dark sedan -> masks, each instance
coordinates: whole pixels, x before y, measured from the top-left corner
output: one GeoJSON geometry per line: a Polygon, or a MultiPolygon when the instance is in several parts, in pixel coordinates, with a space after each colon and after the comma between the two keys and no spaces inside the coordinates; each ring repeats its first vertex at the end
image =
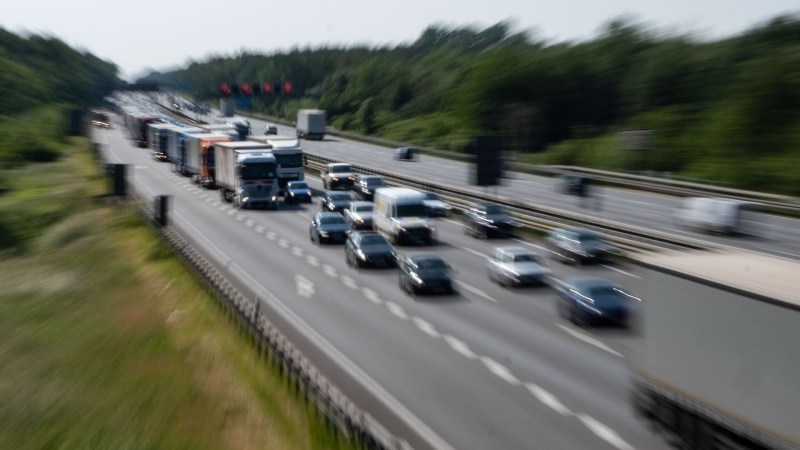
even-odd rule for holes
{"type": "Polygon", "coordinates": [[[344,242],[348,236],[349,227],[340,213],[336,212],[317,212],[312,220],[309,230],[309,236],[311,241],[317,244],[336,242],[344,242]]]}
{"type": "Polygon", "coordinates": [[[384,181],[383,177],[376,175],[359,175],[357,178],[353,187],[357,197],[362,200],[373,201],[375,190],[382,187],[388,187],[384,181]]]}
{"type": "Polygon", "coordinates": [[[312,192],[308,185],[303,181],[291,181],[287,183],[284,194],[284,202],[289,203],[312,202],[312,192]]]}
{"type": "Polygon", "coordinates": [[[603,241],[601,237],[596,233],[590,230],[581,228],[568,228],[566,229],[555,229],[550,232],[546,239],[546,245],[555,258],[564,263],[578,264],[595,263],[607,261],[613,250],[613,247],[603,241]]]}
{"type": "Polygon", "coordinates": [[[580,326],[607,324],[627,327],[632,302],[640,300],[629,294],[615,284],[602,278],[588,277],[576,277],[565,280],[557,289],[558,297],[557,310],[561,316],[580,326]]]}
{"type": "Polygon", "coordinates": [[[414,253],[400,258],[398,264],[400,269],[399,282],[400,289],[412,296],[421,293],[444,294],[456,294],[455,283],[451,267],[439,255],[432,253],[414,253]]]}
{"type": "Polygon", "coordinates": [[[345,260],[348,265],[356,269],[367,266],[379,268],[392,267],[396,266],[396,252],[395,248],[386,238],[383,234],[373,231],[359,231],[351,233],[345,243],[345,260]]]}
{"type": "Polygon", "coordinates": [[[324,195],[321,201],[321,209],[324,211],[341,213],[349,206],[352,201],[351,197],[348,193],[339,191],[327,191],[324,195]]]}
{"type": "Polygon", "coordinates": [[[503,237],[513,236],[520,225],[509,216],[504,207],[498,204],[487,202],[477,202],[472,204],[464,212],[464,231],[478,238],[503,237]]]}

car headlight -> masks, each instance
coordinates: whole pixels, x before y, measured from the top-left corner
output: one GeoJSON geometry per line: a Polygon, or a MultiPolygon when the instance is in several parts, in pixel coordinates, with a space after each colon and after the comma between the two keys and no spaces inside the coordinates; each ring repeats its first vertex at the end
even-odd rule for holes
{"type": "Polygon", "coordinates": [[[338,177],[334,176],[332,176],[331,179],[333,181],[338,181],[338,177]]]}
{"type": "Polygon", "coordinates": [[[242,202],[246,203],[247,202],[249,201],[249,197],[246,196],[242,198],[242,202]]]}
{"type": "Polygon", "coordinates": [[[295,193],[294,192],[290,192],[290,196],[294,197],[295,195],[295,193]]]}
{"type": "Polygon", "coordinates": [[[412,280],[417,284],[420,285],[424,284],[424,282],[419,276],[414,273],[412,273],[411,276],[412,280]]]}
{"type": "Polygon", "coordinates": [[[365,254],[364,253],[360,248],[358,251],[357,249],[357,254],[360,259],[365,260],[367,259],[365,254]]]}
{"type": "Polygon", "coordinates": [[[273,195],[272,197],[272,201],[276,201],[277,200],[277,196],[273,195]]]}
{"type": "Polygon", "coordinates": [[[321,230],[319,232],[320,236],[327,238],[329,235],[329,233],[321,230]]]}
{"type": "Polygon", "coordinates": [[[309,197],[312,196],[312,192],[309,190],[308,189],[307,194],[309,197]]]}

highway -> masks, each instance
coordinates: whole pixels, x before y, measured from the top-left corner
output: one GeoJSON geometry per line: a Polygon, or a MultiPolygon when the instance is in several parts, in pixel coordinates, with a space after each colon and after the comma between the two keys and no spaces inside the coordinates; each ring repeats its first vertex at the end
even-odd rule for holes
{"type": "MultiPolygon", "coordinates": [[[[392,158],[392,149],[328,135],[324,141],[303,141],[304,150],[355,164],[371,167],[405,176],[429,180],[436,183],[466,188],[476,193],[487,193],[525,203],[577,213],[583,217],[609,220],[629,225],[670,234],[690,237],[724,245],[792,259],[800,259],[800,219],[758,213],[756,220],[760,232],[758,236],[730,236],[705,234],[683,228],[675,222],[674,213],[680,207],[681,198],[621,188],[601,187],[595,189],[594,197],[586,201],[576,197],[556,192],[555,180],[548,177],[515,172],[499,186],[486,189],[469,185],[469,164],[422,154],[418,161],[397,161],[392,158]]],[[[252,133],[262,133],[267,122],[250,118],[252,133]]],[[[294,128],[278,125],[279,134],[294,136],[294,128]]]]}
{"type": "MultiPolygon", "coordinates": [[[[150,150],[136,148],[120,129],[95,130],[95,142],[101,143],[107,162],[130,164],[129,180],[137,193],[146,199],[163,194],[172,195],[172,226],[194,244],[217,267],[246,292],[258,297],[275,324],[354,402],[416,448],[502,449],[559,448],[582,449],[668,449],[667,444],[634,416],[627,401],[629,384],[625,360],[638,349],[638,337],[622,329],[580,330],[556,316],[553,291],[548,288],[508,290],[488,281],[484,259],[494,245],[528,245],[545,255],[540,242],[507,240],[479,241],[465,235],[460,224],[447,218],[438,221],[440,245],[432,248],[401,247],[401,252],[433,249],[457,269],[459,296],[411,299],[399,290],[395,270],[354,270],[346,266],[341,245],[315,246],[308,239],[308,225],[319,204],[280,207],[278,211],[241,211],[221,202],[217,191],[203,189],[171,171],[171,164],[154,161],[150,150]]],[[[310,151],[334,154],[368,165],[379,160],[419,176],[435,176],[444,183],[465,183],[466,168],[455,163],[435,163],[431,157],[412,163],[393,162],[389,151],[334,139],[321,142],[302,142],[310,151]]],[[[641,281],[634,268],[621,266],[569,267],[551,261],[557,279],[576,274],[592,274],[612,279],[636,294],[641,281]]],[[[520,179],[517,186],[499,188],[554,197],[550,186],[525,186],[520,179]]],[[[309,184],[319,192],[321,182],[309,176],[309,184]]],[[[255,132],[264,127],[253,120],[255,132]]]]}

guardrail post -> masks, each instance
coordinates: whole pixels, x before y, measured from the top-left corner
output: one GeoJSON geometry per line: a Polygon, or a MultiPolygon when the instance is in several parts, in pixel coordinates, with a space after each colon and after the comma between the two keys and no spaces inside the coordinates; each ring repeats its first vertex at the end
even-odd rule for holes
{"type": "Polygon", "coordinates": [[[154,215],[156,224],[161,227],[166,227],[168,224],[168,198],[172,196],[164,195],[159,195],[154,198],[154,215]]]}
{"type": "Polygon", "coordinates": [[[114,196],[121,197],[127,197],[127,184],[126,180],[127,164],[111,164],[112,188],[112,192],[114,196]]]}

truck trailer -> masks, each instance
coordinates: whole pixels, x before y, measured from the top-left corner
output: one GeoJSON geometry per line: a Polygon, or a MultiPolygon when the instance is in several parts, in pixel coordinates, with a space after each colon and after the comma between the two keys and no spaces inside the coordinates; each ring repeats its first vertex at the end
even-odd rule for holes
{"type": "Polygon", "coordinates": [[[301,139],[318,140],[324,139],[326,122],[325,124],[325,111],[313,109],[300,109],[298,112],[296,124],[296,136],[301,139]]]}
{"type": "Polygon", "coordinates": [[[247,141],[237,141],[235,142],[221,142],[216,145],[216,184],[219,188],[221,199],[227,202],[231,202],[240,208],[249,208],[261,206],[274,210],[277,206],[279,191],[278,176],[277,172],[278,166],[276,158],[269,150],[263,148],[263,144],[247,141]]]}
{"type": "Polygon", "coordinates": [[[230,136],[214,133],[204,133],[202,134],[188,134],[185,147],[184,158],[180,167],[181,173],[185,176],[191,176],[196,183],[202,184],[207,187],[213,187],[215,175],[215,144],[221,142],[226,142],[231,140],[230,136]]]}
{"type": "Polygon", "coordinates": [[[637,261],[644,269],[644,294],[639,326],[644,348],[629,357],[634,412],[650,421],[678,448],[701,449],[800,449],[800,318],[800,263],[753,253],[737,252],[696,252],[641,256],[637,261]]]}

